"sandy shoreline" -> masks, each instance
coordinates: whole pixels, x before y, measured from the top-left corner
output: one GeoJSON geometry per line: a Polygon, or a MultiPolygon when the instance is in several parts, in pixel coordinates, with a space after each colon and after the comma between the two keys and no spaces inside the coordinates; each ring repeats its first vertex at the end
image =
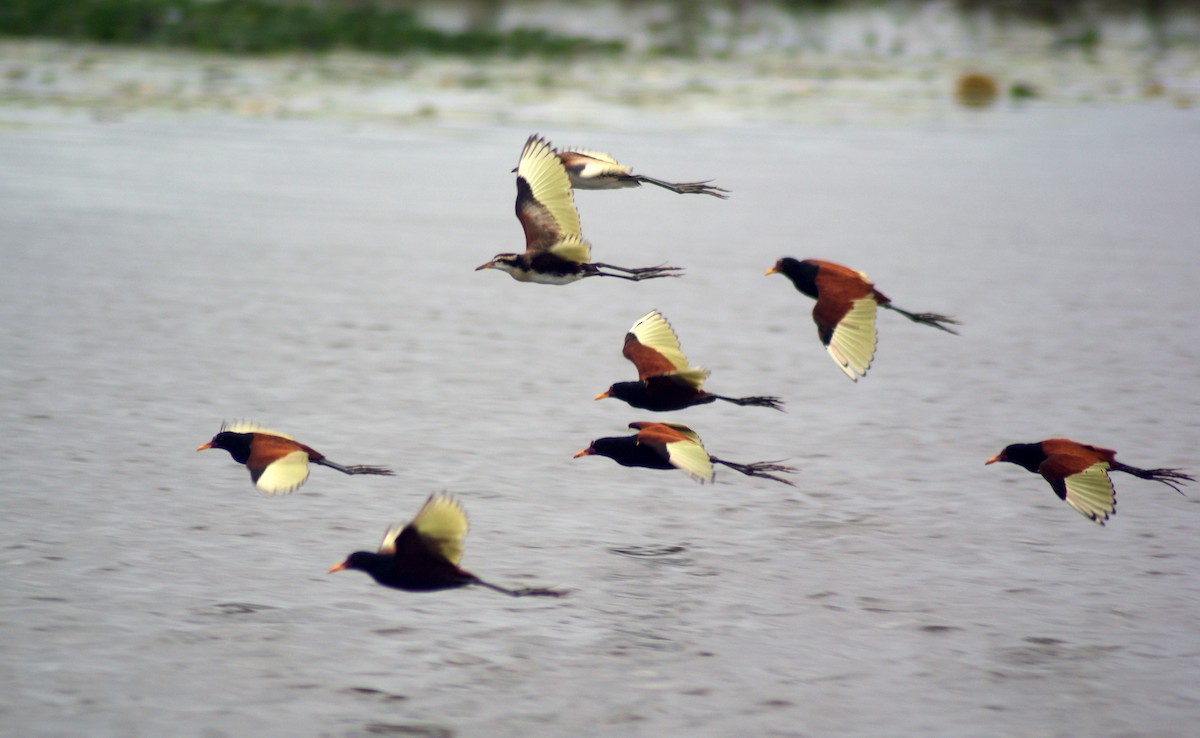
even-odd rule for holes
{"type": "Polygon", "coordinates": [[[1200,50],[1183,48],[1158,53],[1115,45],[1089,55],[1077,50],[1051,54],[1032,51],[1023,42],[958,57],[796,53],[766,53],[715,60],[662,59],[639,55],[571,61],[536,59],[473,59],[420,56],[389,58],[347,53],[246,57],[45,42],[0,41],[0,110],[11,123],[24,110],[55,110],[111,119],[134,115],[214,113],[253,118],[350,120],[395,125],[547,124],[601,128],[619,126],[633,113],[643,127],[688,128],[754,123],[828,123],[937,118],[955,112],[953,89],[963,73],[980,71],[997,78],[1002,94],[998,107],[1019,104],[1004,93],[1018,83],[1034,90],[1039,101],[1063,104],[1146,102],[1188,108],[1200,99],[1200,50]]]}

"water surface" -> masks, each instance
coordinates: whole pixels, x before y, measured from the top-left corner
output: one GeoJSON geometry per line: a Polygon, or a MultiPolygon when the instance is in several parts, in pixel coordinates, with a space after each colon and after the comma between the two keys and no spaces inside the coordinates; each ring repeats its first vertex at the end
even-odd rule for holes
{"type": "Polygon", "coordinates": [[[597,259],[623,265],[683,264],[687,278],[634,284],[596,280],[554,289],[471,268],[521,244],[510,172],[529,129],[503,126],[357,127],[335,122],[262,122],[198,116],[144,116],[111,123],[44,112],[0,133],[0,288],[5,466],[0,730],[13,735],[707,735],[1183,735],[1198,716],[1200,497],[1118,475],[1119,514],[1103,529],[1065,507],[1036,475],[982,462],[1008,443],[1064,435],[1118,449],[1127,464],[1199,468],[1198,229],[1200,130],[1195,112],[1133,105],[1007,110],[896,125],[690,127],[684,131],[543,130],[554,142],[607,149],[652,176],[715,180],[735,193],[728,202],[656,191],[581,192],[576,199],[597,259]],[[713,370],[708,387],[723,394],[781,394],[789,412],[712,405],[669,416],[692,424],[714,454],[736,461],[788,458],[799,468],[795,489],[722,472],[714,486],[572,453],[648,414],[591,396],[633,373],[619,353],[624,330],[652,307],[669,316],[690,359],[713,370]],[[464,565],[495,582],[571,587],[563,600],[511,600],[485,590],[416,595],[381,589],[357,573],[323,573],[442,488],[461,497],[473,522],[464,565]],[[952,313],[964,322],[958,338],[881,313],[875,366],[857,386],[846,380],[818,345],[807,298],[763,271],[782,255],[828,258],[865,270],[901,308],[952,313]],[[241,416],[282,428],[342,463],[391,464],[397,478],[346,477],[319,467],[296,495],[264,499],[223,452],[192,453],[224,420],[241,416]]]}

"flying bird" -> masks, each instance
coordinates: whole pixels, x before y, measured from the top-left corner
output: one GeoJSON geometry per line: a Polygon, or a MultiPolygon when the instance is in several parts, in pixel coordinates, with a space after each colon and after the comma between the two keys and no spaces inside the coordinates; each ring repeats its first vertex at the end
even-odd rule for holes
{"type": "Polygon", "coordinates": [[[312,463],[328,467],[349,475],[373,475],[394,476],[393,471],[383,467],[362,465],[346,466],[333,462],[312,448],[296,441],[288,435],[261,427],[252,423],[240,421],[222,424],[219,432],[209,441],[197,447],[196,451],[216,448],[228,451],[235,461],[246,466],[257,489],[265,495],[283,495],[292,492],[305,482],[309,474],[308,463],[312,463]]]}
{"type": "Polygon", "coordinates": [[[642,317],[630,328],[625,337],[622,354],[637,367],[639,381],[614,383],[604,392],[596,396],[596,400],[612,397],[620,399],[637,408],[655,411],[672,411],[721,400],[743,406],[761,406],[782,410],[782,402],[778,397],[756,396],[737,398],[714,394],[701,389],[710,372],[705,368],[689,366],[686,356],[682,352],[677,336],[664,316],[655,310],[642,317]]]}
{"type": "Polygon", "coordinates": [[[890,299],[876,289],[865,274],[835,263],[812,259],[801,261],[785,256],[764,274],[782,273],[791,280],[797,290],[817,300],[812,314],[820,339],[839,368],[853,381],[865,375],[872,362],[877,341],[875,322],[877,305],[897,312],[913,321],[957,335],[948,325],[958,325],[958,320],[936,313],[911,313],[893,305],[890,299]]]}
{"type": "Polygon", "coordinates": [[[1010,462],[1042,476],[1050,485],[1059,498],[1086,517],[1101,525],[1115,514],[1116,494],[1108,472],[1121,471],[1143,479],[1158,481],[1183,494],[1179,486],[1183,482],[1196,480],[1191,476],[1174,468],[1143,469],[1127,465],[1115,460],[1116,451],[1060,438],[1033,443],[1011,444],[984,463],[1010,462]]]}
{"type": "Polygon", "coordinates": [[[715,475],[713,464],[721,464],[748,476],[765,478],[793,486],[791,481],[775,475],[771,472],[793,473],[796,469],[773,462],[757,462],[746,464],[723,460],[709,454],[704,448],[698,435],[687,426],[679,423],[639,421],[630,423],[629,427],[638,431],[635,435],[623,437],[608,437],[596,439],[586,448],[576,453],[575,458],[591,455],[605,456],[624,466],[657,469],[678,469],[701,483],[712,482],[715,475]]]}
{"type": "Polygon", "coordinates": [[[357,551],[329,569],[329,573],[347,569],[364,571],[381,585],[412,592],[425,592],[479,585],[512,596],[562,596],[566,592],[540,588],[510,589],[487,582],[460,568],[468,522],[465,512],[457,500],[446,494],[441,493],[430,496],[416,516],[407,524],[391,526],[385,534],[377,552],[357,551]]]}
{"type": "Polygon", "coordinates": [[[475,270],[497,269],[507,272],[517,281],[559,285],[571,283],[587,277],[614,277],[635,281],[655,278],[680,276],[681,268],[666,266],[627,268],[599,262],[591,262],[591,246],[582,236],[580,222],[567,172],[557,154],[543,138],[533,134],[526,142],[517,169],[516,214],[522,225],[526,239],[526,250],[522,253],[501,253],[475,270]]]}
{"type": "Polygon", "coordinates": [[[597,190],[639,187],[645,182],[681,194],[705,194],[724,199],[728,198],[728,190],[708,184],[710,180],[697,182],[673,183],[633,173],[631,167],[618,163],[612,156],[600,152],[577,149],[568,149],[557,152],[568,173],[572,187],[581,190],[597,190]]]}

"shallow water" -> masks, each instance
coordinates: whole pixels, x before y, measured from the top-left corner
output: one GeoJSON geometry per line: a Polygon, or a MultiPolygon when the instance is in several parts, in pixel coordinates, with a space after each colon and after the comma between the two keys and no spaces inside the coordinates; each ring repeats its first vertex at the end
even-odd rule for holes
{"type": "Polygon", "coordinates": [[[1193,682],[1200,666],[1200,499],[1119,474],[1119,514],[1103,529],[1066,508],[1034,474],[982,462],[1008,443],[1064,435],[1118,449],[1127,464],[1200,468],[1197,208],[1200,197],[1200,119],[1195,112],[1133,105],[1007,110],[899,125],[689,127],[686,131],[543,130],[554,142],[606,149],[651,176],[715,180],[735,193],[728,202],[656,191],[582,192],[576,198],[597,259],[623,265],[683,264],[687,278],[634,284],[596,280],[554,289],[471,268],[521,244],[510,171],[529,129],[441,125],[418,129],[160,115],[107,123],[37,110],[0,134],[0,241],[5,453],[0,731],[13,735],[776,735],[1185,735],[1200,712],[1193,682]],[[651,307],[667,314],[692,361],[714,370],[708,388],[726,394],[781,394],[789,412],[712,405],[673,415],[701,432],[711,453],[734,460],[792,459],[796,489],[721,472],[714,486],[571,453],[647,414],[591,396],[633,372],[619,353],[624,330],[651,307]],[[510,600],[485,589],[421,595],[384,590],[357,573],[323,573],[442,488],[459,495],[473,520],[464,566],[494,582],[570,587],[563,600],[510,600]],[[849,383],[819,347],[806,298],[763,270],[783,254],[826,258],[864,269],[901,308],[952,313],[965,324],[957,338],[881,313],[876,363],[861,383],[849,383]],[[346,477],[319,467],[296,495],[265,499],[223,452],[192,453],[224,420],[240,416],[288,431],[342,463],[392,464],[397,478],[346,477]]]}

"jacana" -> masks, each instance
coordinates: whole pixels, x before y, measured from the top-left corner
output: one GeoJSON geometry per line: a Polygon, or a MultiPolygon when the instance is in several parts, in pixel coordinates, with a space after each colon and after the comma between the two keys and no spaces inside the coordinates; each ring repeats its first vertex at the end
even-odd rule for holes
{"type": "Polygon", "coordinates": [[[547,141],[535,134],[526,141],[517,169],[516,215],[523,227],[526,239],[526,250],[522,253],[501,253],[475,270],[496,269],[509,273],[517,281],[556,285],[568,284],[588,277],[614,277],[635,281],[654,278],[680,276],[681,268],[668,266],[627,268],[599,262],[591,262],[591,246],[582,236],[579,216],[573,200],[573,192],[568,174],[557,154],[547,141]]]}
{"type": "Polygon", "coordinates": [[[651,184],[681,194],[705,194],[724,199],[728,198],[728,190],[708,184],[710,180],[695,182],[673,183],[650,177],[633,173],[631,167],[619,163],[611,156],[601,152],[579,149],[566,149],[558,152],[558,156],[566,168],[572,187],[581,190],[600,190],[639,187],[643,184],[651,184]]]}
{"type": "Polygon", "coordinates": [[[638,431],[635,435],[623,437],[607,437],[596,439],[586,448],[576,453],[575,458],[591,455],[607,457],[626,467],[640,467],[654,469],[678,469],[701,483],[712,482],[715,475],[713,464],[721,464],[748,476],[765,478],[793,486],[791,481],[774,475],[770,472],[794,473],[795,469],[773,462],[757,462],[746,464],[727,461],[711,455],[705,450],[698,435],[687,426],[679,423],[639,421],[630,423],[629,427],[638,431]]]}
{"type": "Polygon", "coordinates": [[[381,585],[412,592],[427,592],[478,585],[512,596],[563,596],[563,591],[540,588],[510,589],[484,581],[460,567],[468,525],[466,513],[456,499],[446,494],[441,493],[430,496],[416,516],[406,524],[391,526],[385,534],[377,552],[357,551],[329,569],[329,573],[347,569],[363,571],[381,585]]]}
{"type": "Polygon", "coordinates": [[[853,381],[865,375],[872,362],[877,341],[875,322],[877,305],[892,310],[915,322],[956,334],[948,325],[958,325],[958,320],[936,313],[912,313],[891,304],[891,300],[877,290],[865,274],[835,263],[815,259],[799,260],[785,256],[764,274],[782,273],[791,280],[797,290],[817,301],[813,311],[813,319],[817,326],[819,338],[839,368],[853,381]]]}
{"type": "Polygon", "coordinates": [[[1121,471],[1143,479],[1158,481],[1183,494],[1178,484],[1188,481],[1195,481],[1193,477],[1175,468],[1143,469],[1127,465],[1115,460],[1116,451],[1061,438],[1032,443],[1011,444],[984,463],[1010,462],[1042,476],[1050,485],[1058,497],[1084,516],[1101,525],[1115,514],[1116,494],[1108,472],[1121,471]]]}
{"type": "Polygon", "coordinates": [[[219,432],[208,442],[197,447],[197,451],[216,448],[228,451],[235,461],[246,466],[257,489],[265,495],[283,495],[292,492],[305,482],[309,474],[308,463],[312,463],[328,467],[349,475],[377,475],[392,476],[394,472],[384,467],[363,465],[345,466],[332,461],[312,448],[294,440],[291,436],[250,423],[241,421],[222,424],[219,432]]]}
{"type": "Polygon", "coordinates": [[[612,397],[622,400],[634,407],[654,411],[672,411],[721,400],[742,406],[761,406],[782,410],[782,402],[778,397],[758,396],[736,398],[707,392],[701,387],[711,372],[701,367],[691,367],[681,349],[677,336],[666,318],[659,311],[652,311],[636,322],[626,334],[622,353],[638,370],[639,381],[614,383],[604,392],[596,396],[596,400],[612,397]]]}

